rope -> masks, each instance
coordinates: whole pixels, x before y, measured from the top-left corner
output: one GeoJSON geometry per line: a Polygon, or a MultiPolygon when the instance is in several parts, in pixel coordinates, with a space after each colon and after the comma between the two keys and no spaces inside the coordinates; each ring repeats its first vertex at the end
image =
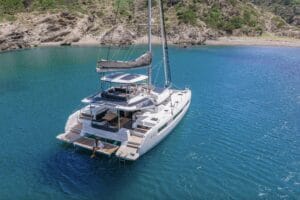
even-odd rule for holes
{"type": "Polygon", "coordinates": [[[165,20],[164,13],[164,9],[162,0],[159,0],[160,9],[161,25],[161,34],[162,38],[161,39],[163,40],[163,44],[162,44],[164,49],[163,51],[164,57],[164,61],[166,77],[165,79],[166,83],[165,87],[169,87],[171,83],[171,75],[169,59],[168,44],[166,35],[165,20]]]}
{"type": "MultiPolygon", "coordinates": [[[[114,23],[114,27],[117,23],[117,19],[119,11],[119,8],[121,0],[117,0],[117,9],[115,13],[114,23]]],[[[111,47],[111,43],[108,48],[107,54],[107,58],[106,59],[108,60],[110,53],[111,47]]],[[[113,34],[111,34],[111,39],[112,41],[113,34]]]]}
{"type": "Polygon", "coordinates": [[[153,65],[153,70],[157,68],[158,68],[158,70],[155,77],[154,82],[155,83],[157,83],[157,81],[160,71],[162,67],[160,67],[164,64],[162,62],[164,61],[161,61],[161,62],[157,64],[154,66],[153,65]]]}

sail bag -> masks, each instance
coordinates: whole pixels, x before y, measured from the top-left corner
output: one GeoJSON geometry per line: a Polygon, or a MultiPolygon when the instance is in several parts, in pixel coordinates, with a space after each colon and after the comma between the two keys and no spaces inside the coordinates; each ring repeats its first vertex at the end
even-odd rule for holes
{"type": "Polygon", "coordinates": [[[103,60],[98,61],[97,71],[103,72],[110,71],[114,71],[132,69],[145,67],[150,65],[152,61],[152,55],[150,52],[146,52],[146,53],[142,55],[134,60],[130,61],[121,61],[103,60]]]}

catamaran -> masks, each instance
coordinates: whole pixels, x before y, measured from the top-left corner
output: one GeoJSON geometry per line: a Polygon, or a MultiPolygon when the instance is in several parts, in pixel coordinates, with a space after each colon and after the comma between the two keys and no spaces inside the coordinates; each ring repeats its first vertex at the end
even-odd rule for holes
{"type": "Polygon", "coordinates": [[[94,156],[97,153],[109,155],[114,155],[119,158],[125,160],[136,160],[155,146],[167,136],[172,131],[185,115],[189,107],[191,100],[191,90],[187,88],[185,89],[178,89],[172,86],[168,51],[168,47],[165,30],[163,7],[161,0],[159,0],[160,16],[160,29],[162,45],[164,76],[164,87],[158,87],[153,84],[151,79],[152,75],[152,48],[151,41],[152,11],[151,0],[148,0],[148,49],[146,53],[134,60],[128,61],[118,61],[101,59],[97,64],[96,70],[100,75],[101,84],[111,85],[81,101],[86,105],[69,116],[65,126],[65,132],[57,136],[57,139],[92,151],[94,156]],[[143,74],[129,73],[134,69],[140,69],[143,68],[147,69],[147,75],[143,74]]]}

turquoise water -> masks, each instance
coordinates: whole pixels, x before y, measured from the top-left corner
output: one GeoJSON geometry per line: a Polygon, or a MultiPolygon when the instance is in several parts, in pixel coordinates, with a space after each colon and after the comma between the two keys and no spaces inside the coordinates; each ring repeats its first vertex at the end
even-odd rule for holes
{"type": "MultiPolygon", "coordinates": [[[[57,48],[41,48],[0,54],[0,147],[0,199],[151,199],[300,199],[300,48],[248,47],[201,47],[185,49],[172,47],[170,52],[173,80],[178,87],[190,87],[193,93],[192,102],[189,112],[176,129],[158,146],[133,163],[120,164],[116,159],[99,156],[95,159],[90,159],[90,153],[62,144],[54,138],[57,134],[63,132],[65,122],[69,114],[78,107],[81,99],[99,89],[99,80],[95,70],[95,64],[99,55],[105,55],[106,49],[93,47],[61,47],[57,48]]],[[[160,81],[158,60],[155,60],[155,80],[160,81]]],[[[126,55],[126,50],[119,52],[111,51],[117,55],[126,55]]],[[[156,47],[156,54],[160,53],[156,47]]]]}

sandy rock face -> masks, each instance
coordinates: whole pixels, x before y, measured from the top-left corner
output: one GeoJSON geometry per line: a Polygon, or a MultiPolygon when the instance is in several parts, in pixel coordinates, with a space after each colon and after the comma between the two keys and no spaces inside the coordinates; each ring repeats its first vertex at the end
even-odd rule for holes
{"type": "Polygon", "coordinates": [[[297,30],[290,29],[282,32],[280,32],[276,33],[277,36],[291,37],[292,38],[300,39],[300,32],[297,30]]]}
{"type": "Polygon", "coordinates": [[[47,14],[40,16],[35,17],[30,15],[22,24],[20,19],[13,23],[8,23],[0,25],[1,26],[0,41],[0,50],[3,51],[26,48],[39,45],[43,43],[51,43],[70,44],[79,41],[83,34],[86,30],[85,26],[88,24],[88,17],[80,18],[72,14],[66,12],[62,12],[57,14],[47,14]]]}
{"type": "Polygon", "coordinates": [[[65,37],[67,37],[71,33],[77,22],[77,18],[74,16],[68,13],[64,12],[61,13],[56,15],[48,16],[46,17],[36,24],[36,31],[34,32],[38,33],[40,42],[44,43],[45,42],[57,42],[64,41],[65,37]]]}
{"type": "Polygon", "coordinates": [[[300,15],[296,15],[298,16],[294,16],[292,22],[293,20],[292,25],[299,26],[300,26],[300,15]]]}
{"type": "Polygon", "coordinates": [[[203,28],[203,29],[197,28],[199,27],[195,27],[183,25],[182,26],[174,27],[175,28],[171,31],[170,31],[168,35],[172,43],[182,45],[184,46],[191,45],[199,45],[204,44],[208,35],[208,31],[203,28]]]}
{"type": "Polygon", "coordinates": [[[2,34],[0,36],[0,51],[14,50],[15,49],[26,48],[30,47],[30,33],[27,29],[10,24],[5,24],[1,25],[2,34]]]}
{"type": "Polygon", "coordinates": [[[106,32],[104,34],[101,38],[101,44],[106,45],[110,44],[115,45],[122,45],[120,46],[126,45],[130,45],[134,43],[134,39],[136,38],[136,34],[131,31],[123,26],[121,25],[117,25],[119,26],[114,27],[106,32]]]}
{"type": "Polygon", "coordinates": [[[88,41],[98,42],[105,45],[111,44],[114,45],[129,45],[133,44],[136,38],[136,33],[122,25],[115,26],[107,31],[105,29],[101,30],[99,21],[95,16],[79,14],[77,15],[66,12],[59,12],[61,13],[51,14],[47,13],[42,15],[33,15],[27,14],[26,17],[19,17],[19,19],[12,23],[0,24],[0,51],[4,51],[25,48],[47,44],[70,45],[77,42],[84,41],[88,43],[88,41]]]}

